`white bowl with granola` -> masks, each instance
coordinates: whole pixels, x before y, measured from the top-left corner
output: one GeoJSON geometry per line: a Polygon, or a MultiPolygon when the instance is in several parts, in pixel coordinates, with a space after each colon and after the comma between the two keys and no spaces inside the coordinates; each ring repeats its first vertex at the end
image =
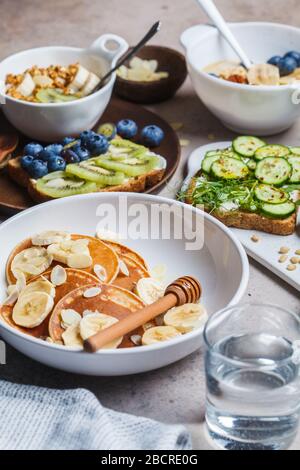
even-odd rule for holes
{"type": "MultiPolygon", "coordinates": [[[[197,25],[186,30],[181,37],[181,41],[186,49],[186,56],[189,73],[196,93],[209,110],[222,121],[225,126],[241,134],[262,135],[269,135],[278,133],[290,127],[300,117],[299,95],[299,82],[277,85],[252,85],[224,80],[209,74],[206,67],[221,60],[237,61],[238,59],[235,54],[215,27],[204,25],[197,25]]],[[[255,64],[262,64],[275,54],[282,55],[293,49],[298,49],[300,42],[300,28],[275,23],[255,22],[245,22],[243,23],[231,23],[230,27],[250,59],[255,64]]]]}
{"type": "Polygon", "coordinates": [[[44,141],[56,141],[67,135],[77,135],[81,132],[94,126],[103,113],[110,99],[116,76],[112,74],[100,89],[97,89],[101,78],[115,65],[117,60],[127,50],[128,45],[124,39],[114,34],[104,34],[94,41],[89,48],[85,49],[80,48],[55,46],[30,49],[9,56],[0,63],[0,101],[4,103],[1,108],[9,121],[21,132],[33,139],[44,141]]]}
{"type": "Polygon", "coordinates": [[[248,282],[248,261],[244,250],[230,230],[208,214],[180,202],[161,197],[141,194],[105,193],[64,198],[36,206],[13,217],[0,226],[0,328],[1,338],[26,355],[44,364],[71,372],[95,375],[125,375],[155,369],[172,363],[188,355],[201,346],[203,329],[206,315],[239,301],[244,293],[248,282]],[[98,331],[161,297],[167,285],[183,275],[195,276],[203,286],[200,304],[187,304],[155,319],[94,353],[85,352],[82,347],[83,341],[98,331]],[[102,226],[108,224],[111,231],[118,231],[123,238],[112,242],[112,233],[102,226]]]}

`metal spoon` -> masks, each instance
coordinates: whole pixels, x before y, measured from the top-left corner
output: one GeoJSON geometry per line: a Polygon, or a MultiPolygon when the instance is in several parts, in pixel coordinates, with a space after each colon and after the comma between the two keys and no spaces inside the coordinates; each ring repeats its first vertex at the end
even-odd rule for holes
{"type": "Polygon", "coordinates": [[[118,63],[106,74],[102,77],[99,83],[93,92],[94,92],[101,88],[109,76],[114,72],[124,63],[136,54],[154,35],[159,31],[161,26],[161,22],[157,21],[149,30],[144,37],[140,40],[138,44],[131,49],[128,53],[124,55],[118,63]]]}
{"type": "Polygon", "coordinates": [[[202,8],[231,47],[241,60],[241,62],[248,71],[248,80],[251,85],[278,85],[280,77],[278,68],[270,64],[253,64],[234,36],[221,14],[216,7],[212,0],[196,0],[202,8]]]}

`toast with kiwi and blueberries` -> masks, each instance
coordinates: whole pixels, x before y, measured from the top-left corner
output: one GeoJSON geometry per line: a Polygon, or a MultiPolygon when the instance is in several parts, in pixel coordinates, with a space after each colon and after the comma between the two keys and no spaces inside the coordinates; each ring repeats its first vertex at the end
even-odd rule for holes
{"type": "Polygon", "coordinates": [[[228,226],[244,229],[256,230],[279,235],[289,235],[295,231],[297,222],[297,211],[300,200],[300,147],[290,147],[274,144],[269,145],[264,141],[254,136],[239,136],[232,143],[230,148],[208,151],[202,161],[201,168],[197,174],[190,180],[188,187],[181,191],[178,197],[187,203],[196,206],[202,206],[205,210],[228,226]]]}
{"type": "Polygon", "coordinates": [[[162,178],[166,168],[166,160],[161,156],[155,153],[152,149],[160,144],[164,136],[161,129],[153,125],[145,127],[142,131],[142,144],[131,141],[137,132],[137,125],[129,119],[124,119],[116,125],[107,123],[100,126],[97,133],[93,131],[84,131],[78,139],[70,137],[65,138],[61,144],[51,144],[45,147],[37,143],[29,143],[24,148],[23,155],[9,160],[7,167],[10,177],[18,184],[27,189],[31,197],[37,202],[44,202],[51,199],[86,193],[103,191],[142,192],[147,188],[156,185],[162,178]]]}

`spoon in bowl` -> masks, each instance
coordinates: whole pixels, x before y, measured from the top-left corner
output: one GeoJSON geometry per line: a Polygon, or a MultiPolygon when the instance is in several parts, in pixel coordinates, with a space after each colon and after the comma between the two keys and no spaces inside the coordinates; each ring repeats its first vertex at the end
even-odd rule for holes
{"type": "Polygon", "coordinates": [[[137,53],[155,34],[159,31],[161,26],[161,22],[157,20],[157,22],[152,25],[152,26],[143,38],[139,41],[137,45],[135,46],[121,58],[118,62],[115,67],[114,67],[106,74],[102,77],[99,83],[95,89],[92,91],[94,92],[101,88],[104,84],[104,83],[110,75],[118,69],[121,65],[127,61],[137,53]]]}
{"type": "Polygon", "coordinates": [[[197,1],[207,15],[212,21],[218,30],[240,59],[242,64],[248,70],[247,76],[249,84],[254,85],[278,85],[280,77],[278,67],[270,64],[253,64],[234,36],[221,14],[216,7],[212,0],[197,0],[197,1]]]}

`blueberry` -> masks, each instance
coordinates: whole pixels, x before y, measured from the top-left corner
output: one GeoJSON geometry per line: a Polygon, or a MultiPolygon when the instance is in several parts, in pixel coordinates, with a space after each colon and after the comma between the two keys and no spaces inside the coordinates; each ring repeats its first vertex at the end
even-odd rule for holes
{"type": "Polygon", "coordinates": [[[85,146],[89,143],[91,139],[97,135],[94,131],[90,130],[86,130],[88,131],[83,131],[80,135],[80,139],[83,145],[85,146]]]}
{"type": "Polygon", "coordinates": [[[77,163],[80,161],[80,157],[70,148],[68,149],[64,149],[61,153],[61,157],[68,163],[77,163]]]}
{"type": "Polygon", "coordinates": [[[48,173],[47,163],[41,160],[37,159],[36,159],[31,162],[32,163],[28,166],[27,170],[30,176],[35,179],[38,179],[44,176],[48,173]]]}
{"type": "Polygon", "coordinates": [[[142,129],[141,136],[142,141],[144,145],[151,147],[154,147],[159,146],[162,141],[164,137],[164,133],[162,129],[159,127],[155,125],[148,125],[142,129]]]}
{"type": "Polygon", "coordinates": [[[138,130],[137,124],[132,120],[128,119],[122,119],[124,120],[120,120],[117,124],[117,133],[122,137],[128,139],[132,138],[137,134],[138,130]]]}
{"type": "Polygon", "coordinates": [[[22,157],[21,158],[21,167],[26,170],[27,170],[27,169],[32,162],[34,161],[34,157],[30,155],[26,155],[22,157]]]}
{"type": "Polygon", "coordinates": [[[300,53],[296,51],[290,51],[286,54],[285,54],[284,58],[288,57],[292,57],[297,63],[297,67],[300,67],[300,53]]]}
{"type": "Polygon", "coordinates": [[[62,140],[62,145],[65,146],[69,144],[74,141],[75,141],[75,138],[73,137],[68,136],[66,137],[62,140]]]}
{"type": "Polygon", "coordinates": [[[286,58],[281,58],[278,64],[279,69],[280,73],[281,76],[285,76],[291,74],[297,68],[297,64],[296,60],[291,57],[284,57],[286,58]]]}
{"type": "Polygon", "coordinates": [[[47,147],[43,149],[37,156],[38,159],[47,162],[51,157],[56,155],[56,153],[52,151],[54,150],[48,149],[47,147]]]}
{"type": "Polygon", "coordinates": [[[80,159],[81,161],[89,159],[91,155],[90,154],[89,150],[87,148],[83,147],[78,143],[73,146],[72,147],[72,151],[76,153],[80,159]]]}
{"type": "Polygon", "coordinates": [[[117,130],[116,126],[112,123],[105,123],[101,125],[100,125],[98,129],[98,133],[104,135],[108,140],[112,140],[116,135],[117,134],[117,130]]]}
{"type": "Polygon", "coordinates": [[[275,66],[279,66],[278,65],[281,59],[281,56],[280,56],[276,55],[278,56],[272,56],[267,62],[267,63],[275,66]]]}
{"type": "Polygon", "coordinates": [[[45,149],[57,155],[59,155],[63,149],[63,145],[58,143],[55,143],[48,145],[45,149]]]}
{"type": "Polygon", "coordinates": [[[59,171],[63,171],[65,169],[66,165],[66,161],[61,157],[57,155],[54,155],[50,157],[48,163],[48,168],[49,172],[59,171]]]}
{"type": "Polygon", "coordinates": [[[87,147],[93,157],[94,156],[99,155],[104,153],[108,150],[109,144],[109,143],[106,137],[100,134],[99,134],[97,135],[96,135],[88,142],[87,147]]]}
{"type": "Polygon", "coordinates": [[[34,142],[32,142],[25,145],[24,150],[24,155],[30,155],[34,157],[35,157],[43,150],[43,146],[38,143],[34,142]]]}

